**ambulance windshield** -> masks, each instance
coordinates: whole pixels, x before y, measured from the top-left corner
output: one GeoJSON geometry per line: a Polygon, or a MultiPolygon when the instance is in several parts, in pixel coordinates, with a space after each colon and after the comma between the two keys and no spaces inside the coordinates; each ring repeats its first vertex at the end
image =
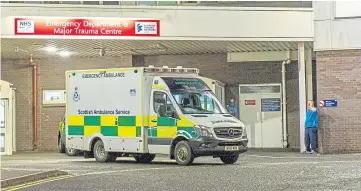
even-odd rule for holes
{"type": "Polygon", "coordinates": [[[213,93],[212,92],[208,90],[204,91],[196,91],[174,90],[176,91],[171,91],[171,92],[177,103],[180,108],[184,114],[223,114],[228,112],[223,108],[223,107],[217,100],[213,93]]]}
{"type": "Polygon", "coordinates": [[[180,108],[184,114],[221,114],[228,113],[226,109],[217,101],[217,99],[210,89],[201,79],[197,78],[192,78],[170,77],[161,77],[167,85],[180,108]]]}

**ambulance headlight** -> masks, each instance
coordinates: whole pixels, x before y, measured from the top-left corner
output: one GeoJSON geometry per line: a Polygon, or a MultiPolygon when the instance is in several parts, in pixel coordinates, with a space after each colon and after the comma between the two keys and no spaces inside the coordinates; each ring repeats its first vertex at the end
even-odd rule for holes
{"type": "Polygon", "coordinates": [[[194,126],[194,127],[198,134],[202,137],[213,137],[212,133],[211,132],[211,128],[205,126],[199,125],[198,125],[194,126]]]}

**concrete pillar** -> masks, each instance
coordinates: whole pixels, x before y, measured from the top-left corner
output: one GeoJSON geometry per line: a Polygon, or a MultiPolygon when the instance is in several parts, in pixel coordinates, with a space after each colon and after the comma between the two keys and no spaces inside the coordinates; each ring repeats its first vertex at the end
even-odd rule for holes
{"type": "MultiPolygon", "coordinates": [[[[307,100],[313,100],[313,88],[312,71],[312,50],[310,49],[305,51],[306,69],[306,80],[307,100]]],[[[315,104],[317,104],[315,99],[315,104]]]]}
{"type": "Polygon", "coordinates": [[[299,83],[299,109],[300,115],[299,113],[300,124],[300,128],[299,130],[300,134],[299,139],[300,137],[300,150],[301,152],[305,150],[304,138],[304,134],[305,130],[304,125],[306,110],[306,80],[305,53],[304,43],[299,41],[298,45],[298,63],[299,83]]]}
{"type": "Polygon", "coordinates": [[[122,55],[121,58],[120,62],[122,67],[133,67],[132,59],[132,55],[130,54],[125,54],[127,55],[122,55]]]}

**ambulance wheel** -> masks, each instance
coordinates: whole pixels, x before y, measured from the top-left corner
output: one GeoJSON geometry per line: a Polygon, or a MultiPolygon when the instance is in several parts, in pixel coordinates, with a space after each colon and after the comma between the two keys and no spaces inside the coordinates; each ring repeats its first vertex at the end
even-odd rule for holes
{"type": "Polygon", "coordinates": [[[237,162],[238,158],[239,158],[239,154],[235,154],[237,155],[226,156],[222,156],[220,157],[221,161],[225,164],[235,164],[233,163],[237,162]]]}
{"type": "Polygon", "coordinates": [[[141,163],[151,163],[154,159],[156,155],[152,154],[141,154],[143,155],[139,155],[134,157],[136,161],[136,162],[141,163]]]}
{"type": "Polygon", "coordinates": [[[62,141],[61,138],[59,138],[58,143],[58,148],[60,153],[65,153],[65,148],[66,150],[65,145],[62,141]]]}
{"type": "Polygon", "coordinates": [[[70,156],[77,156],[79,153],[79,151],[74,149],[68,148],[65,149],[67,155],[70,156]]]}
{"type": "Polygon", "coordinates": [[[192,163],[193,163],[194,159],[195,158],[191,148],[188,142],[186,141],[181,141],[177,143],[175,147],[174,154],[176,161],[179,165],[184,165],[182,166],[188,165],[192,163]]]}
{"type": "Polygon", "coordinates": [[[107,152],[105,150],[103,142],[100,140],[98,140],[94,145],[93,150],[94,158],[99,162],[111,162],[115,161],[116,158],[115,155],[107,152]]]}

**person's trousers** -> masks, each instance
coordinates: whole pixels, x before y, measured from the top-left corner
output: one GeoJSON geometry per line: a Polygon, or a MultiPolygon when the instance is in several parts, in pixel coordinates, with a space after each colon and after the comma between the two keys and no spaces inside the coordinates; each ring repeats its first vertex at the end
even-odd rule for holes
{"type": "Polygon", "coordinates": [[[313,127],[307,127],[309,128],[305,128],[305,142],[306,150],[309,151],[316,151],[317,147],[317,128],[313,127]]]}

